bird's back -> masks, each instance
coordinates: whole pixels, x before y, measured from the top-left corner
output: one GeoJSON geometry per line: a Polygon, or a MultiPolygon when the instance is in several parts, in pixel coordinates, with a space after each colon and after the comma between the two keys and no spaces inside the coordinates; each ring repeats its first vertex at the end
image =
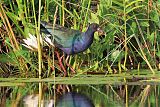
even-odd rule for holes
{"type": "Polygon", "coordinates": [[[67,47],[65,48],[71,47],[73,42],[74,42],[74,40],[77,36],[81,36],[81,33],[83,33],[77,30],[71,29],[58,25],[54,25],[54,26],[53,28],[53,25],[49,24],[45,22],[41,22],[41,27],[42,25],[41,32],[42,32],[46,34],[50,34],[50,37],[48,37],[52,40],[54,40],[54,44],[58,47],[60,48],[61,47],[65,47],[63,48],[67,47]],[[54,30],[52,29],[54,28],[54,30]]]}

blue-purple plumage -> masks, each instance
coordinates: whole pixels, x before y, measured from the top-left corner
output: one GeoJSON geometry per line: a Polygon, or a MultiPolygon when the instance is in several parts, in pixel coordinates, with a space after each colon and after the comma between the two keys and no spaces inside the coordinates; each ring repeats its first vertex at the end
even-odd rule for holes
{"type": "Polygon", "coordinates": [[[92,43],[93,43],[94,33],[95,32],[99,30],[99,25],[95,23],[90,24],[87,30],[85,31],[87,32],[80,32],[82,31],[67,28],[57,25],[54,26],[54,31],[52,25],[45,22],[41,22],[41,32],[42,32],[48,35],[49,34],[50,34],[49,37],[54,45],[60,49],[67,54],[74,54],[82,52],[89,48],[92,43]]]}

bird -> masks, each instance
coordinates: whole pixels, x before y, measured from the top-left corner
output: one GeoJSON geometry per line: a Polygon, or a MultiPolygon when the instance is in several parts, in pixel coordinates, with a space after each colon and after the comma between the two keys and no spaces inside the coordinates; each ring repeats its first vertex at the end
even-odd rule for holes
{"type": "Polygon", "coordinates": [[[50,34],[46,37],[45,37],[47,42],[51,45],[53,45],[54,43],[55,47],[56,47],[62,50],[65,54],[70,55],[72,55],[80,53],[88,49],[91,45],[93,43],[94,33],[97,31],[101,33],[103,33],[103,31],[102,31],[97,23],[93,23],[89,25],[88,30],[87,28],[86,32],[82,32],[78,30],[71,29],[57,25],[54,26],[54,30],[53,31],[53,26],[49,23],[47,23],[43,21],[41,21],[41,32],[42,32],[46,34],[50,34]]]}
{"type": "Polygon", "coordinates": [[[59,97],[59,99],[57,99],[56,107],[95,107],[95,105],[94,105],[92,100],[87,96],[81,93],[73,92],[69,92],[67,93],[66,93],[59,97]]]}
{"type": "MultiPolygon", "coordinates": [[[[40,42],[44,41],[47,44],[58,48],[64,52],[65,54],[70,55],[74,55],[83,52],[89,48],[93,42],[94,36],[94,34],[96,31],[102,34],[104,33],[99,26],[99,24],[95,23],[90,23],[86,31],[85,32],[81,32],[83,31],[68,28],[55,24],[53,28],[53,25],[44,21],[41,21],[41,26],[40,31],[43,35],[44,33],[44,37],[40,37],[40,42]]],[[[22,44],[26,47],[30,49],[37,48],[38,48],[37,41],[36,37],[30,34],[29,33],[29,38],[23,40],[25,44],[22,44]]],[[[62,57],[60,57],[58,52],[55,52],[57,56],[60,66],[64,72],[64,75],[68,75],[66,73],[66,71],[62,63],[62,57]]],[[[74,71],[67,62],[68,58],[67,56],[66,61],[66,63],[69,68],[70,66],[71,71],[75,72],[74,71]]]]}

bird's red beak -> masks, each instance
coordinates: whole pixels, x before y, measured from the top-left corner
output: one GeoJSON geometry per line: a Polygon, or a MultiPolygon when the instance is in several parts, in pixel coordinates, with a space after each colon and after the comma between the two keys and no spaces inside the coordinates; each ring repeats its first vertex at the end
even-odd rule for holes
{"type": "Polygon", "coordinates": [[[97,31],[99,34],[100,35],[104,35],[105,33],[102,29],[101,31],[101,27],[100,29],[98,26],[97,31]]]}

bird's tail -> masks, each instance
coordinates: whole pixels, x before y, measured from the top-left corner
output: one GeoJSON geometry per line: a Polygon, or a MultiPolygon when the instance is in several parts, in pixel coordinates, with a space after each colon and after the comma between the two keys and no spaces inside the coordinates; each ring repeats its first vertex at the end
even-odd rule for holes
{"type": "MultiPolygon", "coordinates": [[[[29,49],[34,50],[32,51],[37,51],[38,49],[38,42],[36,37],[34,37],[36,36],[29,33],[29,37],[25,39],[23,39],[24,43],[25,44],[21,44],[24,46],[29,49]]],[[[40,42],[42,46],[48,45],[49,46],[53,46],[54,48],[54,45],[49,37],[51,36],[48,34],[47,34],[42,35],[44,36],[40,35],[40,42]]]]}

